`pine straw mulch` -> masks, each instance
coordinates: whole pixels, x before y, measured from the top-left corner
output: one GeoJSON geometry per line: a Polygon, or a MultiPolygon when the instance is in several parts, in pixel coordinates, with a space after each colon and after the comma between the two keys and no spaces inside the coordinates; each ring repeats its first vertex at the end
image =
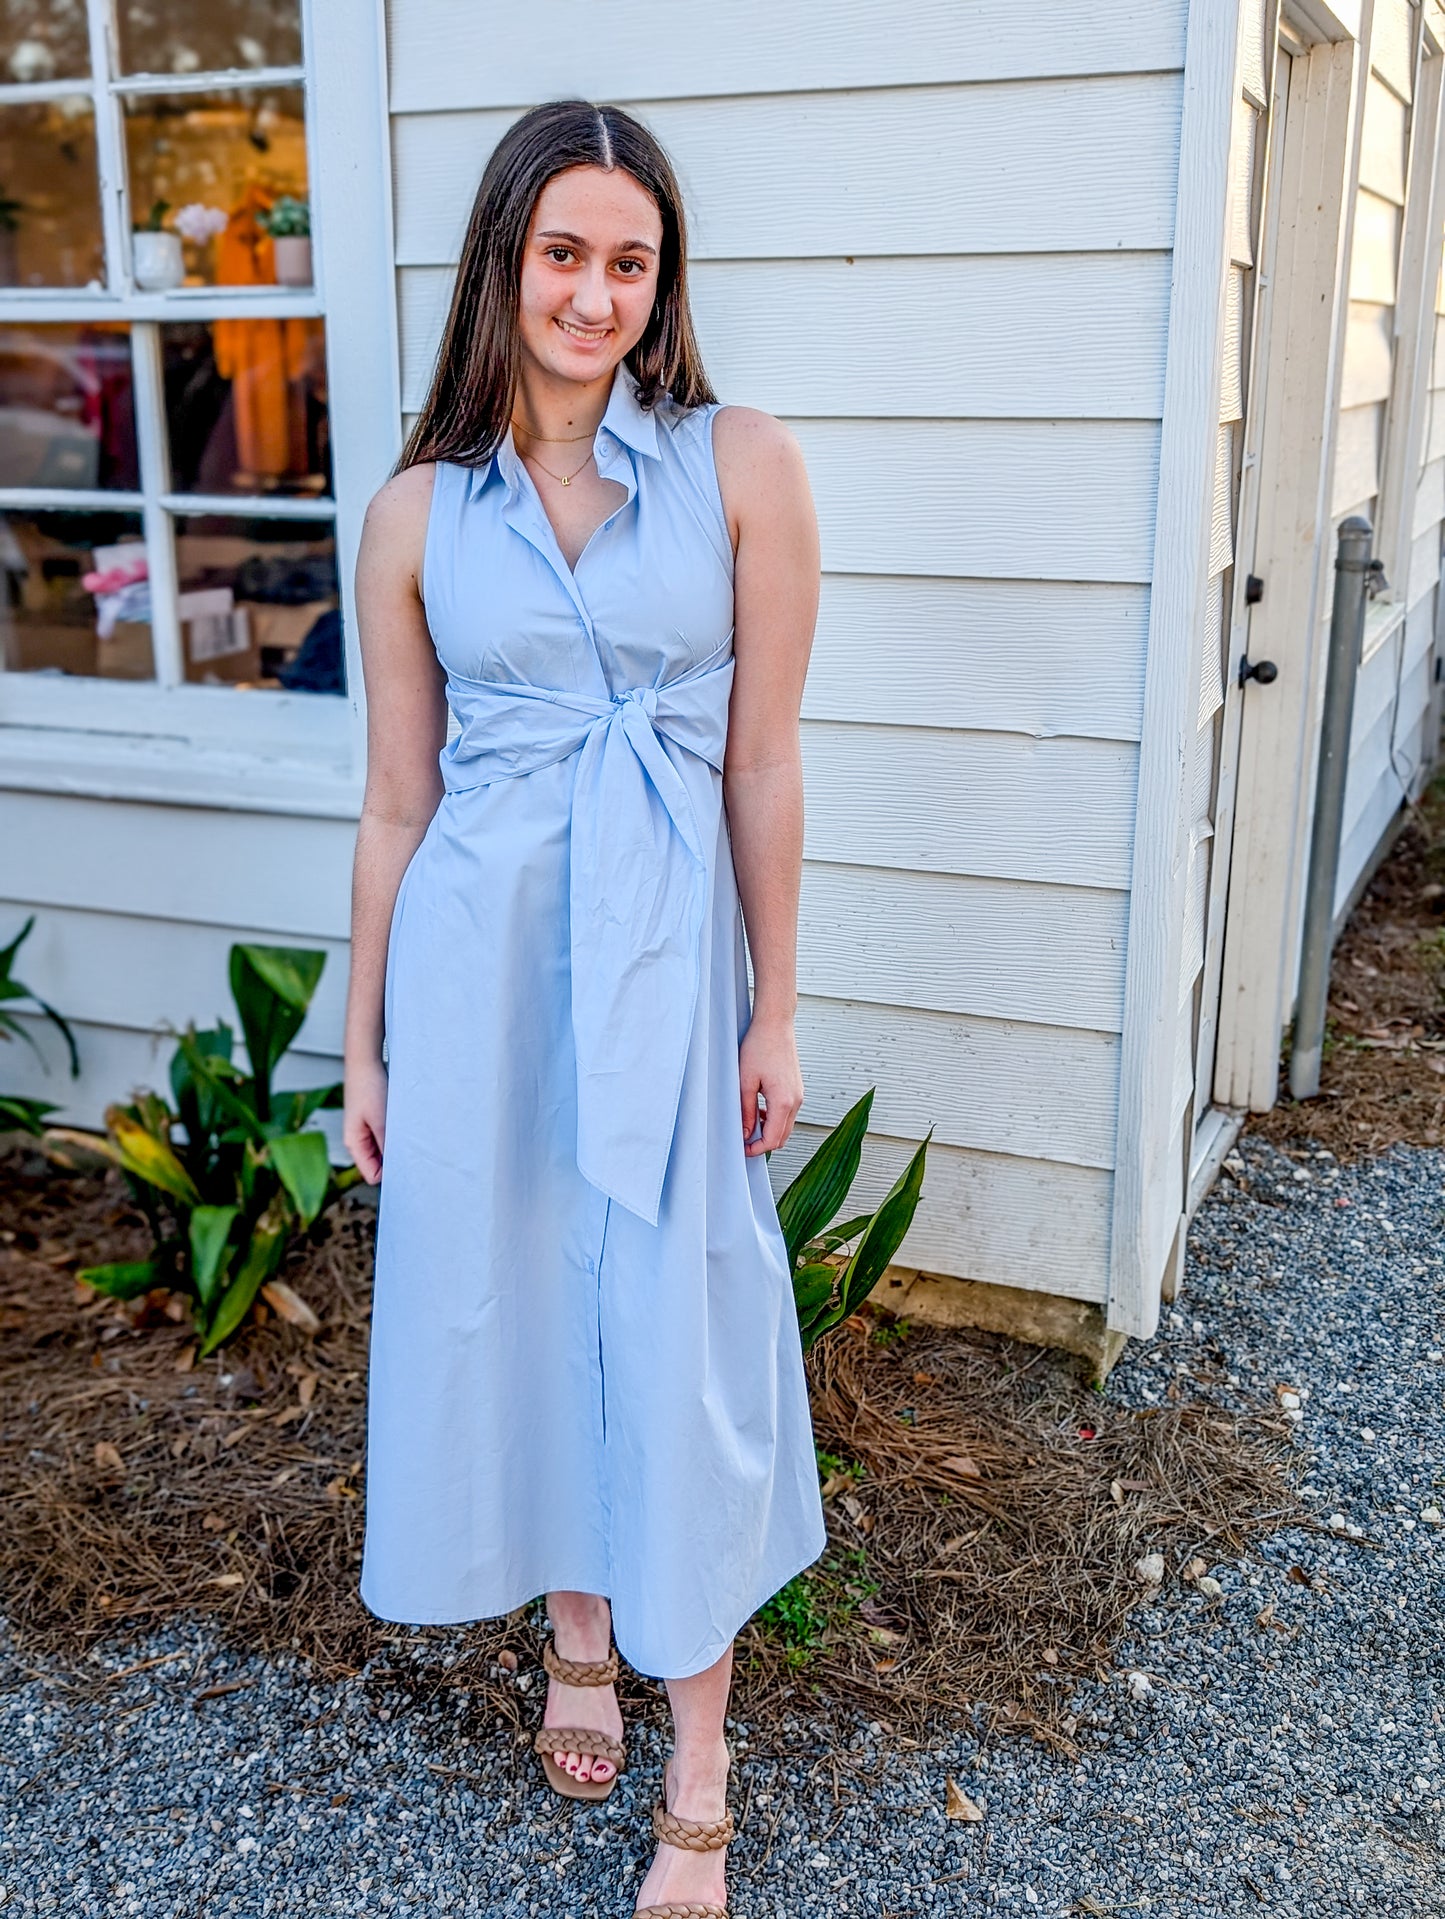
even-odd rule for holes
{"type": "Polygon", "coordinates": [[[1285,1149],[1313,1141],[1347,1160],[1379,1152],[1398,1142],[1438,1148],[1445,1143],[1445,778],[1438,779],[1410,812],[1391,852],[1374,877],[1335,946],[1320,1095],[1301,1103],[1290,1099],[1285,1072],[1279,1102],[1269,1113],[1251,1118],[1250,1129],[1285,1149]]]}
{"type": "MultiPolygon", "coordinates": [[[[235,1648],[305,1654],[323,1678],[354,1672],[379,1653],[388,1679],[430,1692],[461,1686],[516,1728],[537,1714],[507,1669],[538,1670],[538,1608],[470,1627],[456,1663],[407,1659],[385,1668],[386,1649],[414,1636],[370,1616],[356,1593],[362,1535],[366,1357],[374,1212],[361,1195],[344,1200],[282,1274],[322,1318],[314,1338],[271,1315],[201,1362],[187,1322],[167,1317],[163,1295],[127,1308],[92,1296],[72,1278],[77,1264],[139,1254],[144,1232],[115,1173],[68,1171],[15,1146],[0,1154],[0,1603],[19,1651],[75,1661],[188,1613],[206,1615],[235,1648]]],[[[1075,1363],[994,1337],[892,1322],[860,1314],[809,1354],[817,1441],[826,1463],[830,1544],[822,1560],[744,1629],[737,1647],[735,1708],[760,1748],[783,1738],[788,1717],[860,1710],[903,1741],[980,1707],[998,1728],[1031,1731],[1061,1752],[1072,1751],[1071,1681],[1106,1671],[1129,1612],[1146,1594],[1135,1565],[1151,1551],[1166,1556],[1168,1591],[1197,1552],[1212,1565],[1303,1514],[1293,1492],[1300,1461],[1286,1427],[1265,1413],[1241,1418],[1199,1399],[1139,1413],[1089,1388],[1075,1363]]],[[[663,1709],[659,1687],[628,1676],[624,1709],[654,1717],[663,1709]]]]}

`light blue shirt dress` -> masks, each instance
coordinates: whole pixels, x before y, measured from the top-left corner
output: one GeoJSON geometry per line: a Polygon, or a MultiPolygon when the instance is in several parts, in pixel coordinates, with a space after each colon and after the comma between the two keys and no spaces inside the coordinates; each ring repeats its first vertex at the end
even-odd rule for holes
{"type": "Polygon", "coordinates": [[[460,730],[440,754],[445,794],[399,885],[384,979],[388,1095],[371,1335],[362,1601],[390,1622],[459,1623],[502,1614],[551,1589],[607,1594],[619,1652],[641,1674],[678,1679],[710,1667],[759,1605],[821,1554],[826,1538],[791,1280],[764,1157],[744,1154],[737,1053],[750,1016],[743,931],[720,780],[733,669],[733,556],[712,454],[713,407],[641,409],[632,376],[620,367],[594,445],[597,469],[627,492],[570,569],[510,435],[485,467],[437,463],[423,561],[425,611],[460,730]]]}

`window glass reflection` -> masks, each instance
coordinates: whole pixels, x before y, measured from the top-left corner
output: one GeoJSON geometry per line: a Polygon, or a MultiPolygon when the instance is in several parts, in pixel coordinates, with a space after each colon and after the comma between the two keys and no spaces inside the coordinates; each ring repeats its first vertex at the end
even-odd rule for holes
{"type": "Polygon", "coordinates": [[[54,675],[149,680],[154,676],[146,560],[138,513],[33,512],[0,510],[0,651],[6,671],[54,675]]]}
{"type": "Polygon", "coordinates": [[[124,110],[133,224],[132,263],[137,285],[159,292],[176,285],[309,285],[311,281],[307,171],[302,94],[300,88],[240,89],[212,93],[126,96],[124,110]]]}
{"type": "Polygon", "coordinates": [[[88,76],[90,65],[88,23],[84,0],[6,0],[0,11],[0,79],[13,84],[31,84],[88,76]]]}
{"type": "Polygon", "coordinates": [[[0,326],[0,486],[15,487],[135,490],[139,485],[129,331],[122,323],[104,322],[84,325],[0,326]]]}
{"type": "Polygon", "coordinates": [[[76,95],[54,100],[0,106],[0,287],[72,287],[104,282],[104,265],[93,113],[88,96],[76,95]]]}
{"type": "Polygon", "coordinates": [[[338,694],[345,688],[334,535],[330,522],[186,514],[175,519],[186,678],[194,682],[338,694]]]}
{"type": "Polygon", "coordinates": [[[229,319],[162,328],[165,385],[173,487],[183,492],[306,495],[330,493],[331,475],[326,386],[324,323],[318,319],[229,319]]]}
{"type": "Polygon", "coordinates": [[[301,64],[300,0],[207,0],[200,6],[193,0],[121,0],[116,13],[123,73],[186,73],[301,64]]]}

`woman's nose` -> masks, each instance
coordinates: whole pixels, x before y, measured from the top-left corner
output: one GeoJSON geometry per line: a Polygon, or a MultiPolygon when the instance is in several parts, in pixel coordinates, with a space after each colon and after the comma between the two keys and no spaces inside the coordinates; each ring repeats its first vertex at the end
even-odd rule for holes
{"type": "Polygon", "coordinates": [[[592,324],[600,323],[610,316],[612,302],[603,267],[588,270],[573,286],[572,304],[579,317],[592,324]]]}

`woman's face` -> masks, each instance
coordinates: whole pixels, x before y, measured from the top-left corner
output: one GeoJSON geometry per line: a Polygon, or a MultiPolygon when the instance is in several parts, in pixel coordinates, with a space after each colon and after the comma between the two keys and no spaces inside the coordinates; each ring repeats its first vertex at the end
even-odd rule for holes
{"type": "Polygon", "coordinates": [[[552,378],[585,384],[609,380],[618,364],[643,336],[657,296],[662,220],[652,197],[630,173],[584,165],[552,177],[538,197],[524,249],[520,282],[519,331],[523,360],[552,378]]]}

